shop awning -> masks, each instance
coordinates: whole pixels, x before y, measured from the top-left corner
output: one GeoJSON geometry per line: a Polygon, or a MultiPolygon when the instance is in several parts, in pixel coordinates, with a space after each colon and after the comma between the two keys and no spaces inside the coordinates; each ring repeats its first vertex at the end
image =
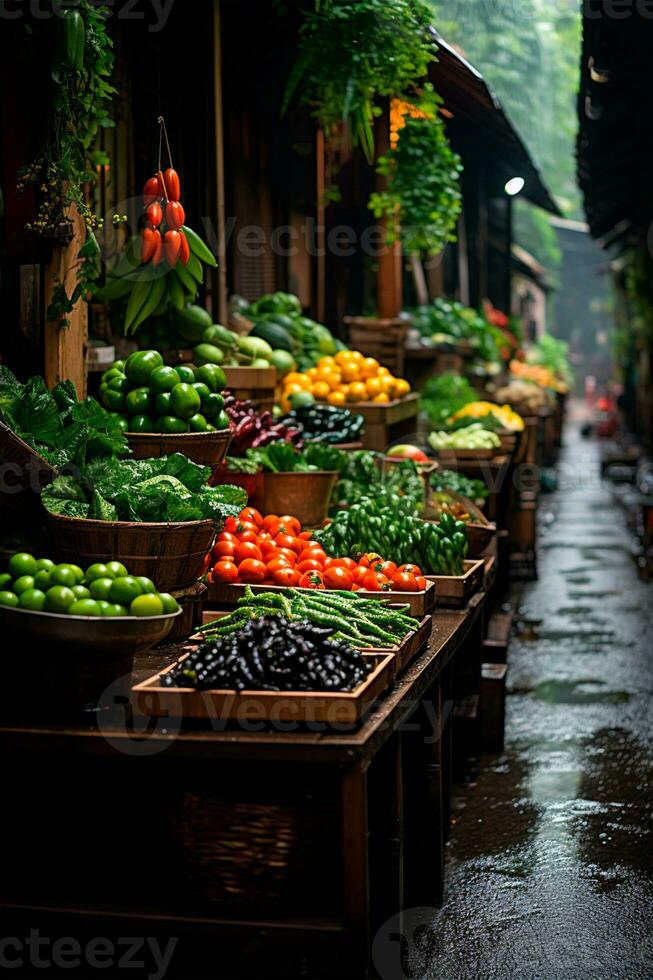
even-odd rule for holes
{"type": "Polygon", "coordinates": [[[499,101],[482,75],[433,28],[433,33],[438,46],[437,61],[430,66],[430,80],[445,102],[445,110],[453,116],[452,123],[464,123],[473,135],[480,154],[487,154],[488,162],[507,180],[513,177],[523,177],[526,183],[521,195],[532,203],[556,215],[561,214],[524,144],[508,118],[499,101]]]}

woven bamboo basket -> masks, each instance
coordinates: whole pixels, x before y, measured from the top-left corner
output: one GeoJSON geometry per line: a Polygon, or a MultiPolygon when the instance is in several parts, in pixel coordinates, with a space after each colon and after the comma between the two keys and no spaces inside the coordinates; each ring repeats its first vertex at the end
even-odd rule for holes
{"type": "Polygon", "coordinates": [[[131,574],[150,576],[159,591],[172,591],[190,587],[202,573],[205,556],[212,546],[216,529],[212,520],[165,523],[110,522],[48,514],[48,526],[54,551],[59,560],[72,562],[85,566],[96,562],[116,559],[124,563],[131,574]]]}
{"type": "Polygon", "coordinates": [[[12,468],[19,467],[14,477],[8,481],[8,485],[14,483],[17,488],[29,488],[38,493],[42,487],[53,480],[56,474],[52,466],[38,454],[6,425],[0,421],[0,464],[11,464],[12,468]]]}
{"type": "Polygon", "coordinates": [[[196,463],[213,467],[219,466],[226,455],[231,441],[231,429],[227,429],[214,432],[180,433],[176,434],[154,433],[137,433],[127,432],[126,437],[136,459],[156,458],[179,452],[196,463]]]}

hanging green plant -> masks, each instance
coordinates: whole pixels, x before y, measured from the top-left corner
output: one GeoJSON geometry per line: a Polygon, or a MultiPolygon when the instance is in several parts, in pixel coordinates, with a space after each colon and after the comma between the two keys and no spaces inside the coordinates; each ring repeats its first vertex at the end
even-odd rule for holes
{"type": "Polygon", "coordinates": [[[429,63],[435,58],[436,46],[429,29],[433,12],[424,0],[314,0],[302,8],[303,21],[299,30],[298,56],[287,84],[283,106],[283,112],[298,93],[301,104],[308,106],[331,147],[342,140],[344,131],[350,132],[352,143],[360,145],[370,163],[375,158],[373,120],[381,111],[374,103],[379,98],[396,96],[414,87],[427,72],[429,63]]]}
{"type": "Polygon", "coordinates": [[[395,146],[377,162],[377,173],[387,178],[388,186],[384,191],[372,193],[368,205],[377,219],[386,219],[388,226],[388,243],[400,240],[406,253],[433,255],[438,254],[448,242],[456,240],[455,229],[462,206],[460,175],[463,169],[461,159],[451,148],[439,110],[442,101],[430,84],[426,85],[416,106],[418,111],[416,115],[406,115],[395,146]]]}
{"type": "MultiPolygon", "coordinates": [[[[106,154],[94,148],[100,128],[115,125],[108,115],[109,103],[116,90],[110,83],[114,59],[111,39],[106,28],[107,7],[85,0],[78,0],[64,7],[55,0],[50,0],[50,18],[43,18],[40,27],[44,34],[30,42],[52,53],[49,68],[51,83],[46,141],[31,164],[19,170],[17,185],[18,192],[34,185],[38,210],[34,219],[26,225],[27,229],[45,238],[65,243],[72,237],[72,224],[69,211],[73,204],[86,225],[88,237],[78,254],[74,267],[65,273],[75,272],[75,285],[69,294],[65,282],[56,283],[46,317],[49,321],[60,320],[61,326],[67,326],[69,314],[80,297],[85,297],[99,270],[99,250],[93,232],[102,227],[103,220],[96,216],[89,205],[86,188],[96,180],[96,167],[109,163],[106,154]]],[[[126,216],[113,216],[114,224],[126,220],[126,216]]]]}

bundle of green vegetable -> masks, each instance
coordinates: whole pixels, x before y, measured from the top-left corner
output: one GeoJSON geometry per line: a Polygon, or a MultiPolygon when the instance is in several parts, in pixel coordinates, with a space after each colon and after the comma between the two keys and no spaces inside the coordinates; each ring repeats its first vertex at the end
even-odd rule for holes
{"type": "Polygon", "coordinates": [[[82,467],[78,476],[66,475],[57,477],[43,492],[41,498],[48,512],[71,517],[109,521],[180,522],[212,518],[220,530],[227,516],[236,517],[247,503],[246,492],[235,486],[208,486],[211,467],[200,466],[177,453],[167,457],[138,460],[113,458],[92,461],[82,467]]]}
{"type": "Polygon", "coordinates": [[[78,401],[74,385],[69,381],[60,382],[50,393],[43,379],[37,376],[31,378],[24,384],[20,383],[9,369],[0,365],[0,419],[52,466],[61,467],[72,462],[79,464],[98,458],[128,454],[129,448],[120,424],[115,415],[108,412],[92,398],[78,401]]]}
{"type": "Polygon", "coordinates": [[[424,482],[414,461],[408,459],[395,461],[391,466],[385,466],[382,454],[363,450],[345,454],[343,466],[339,469],[340,477],[334,489],[332,503],[335,507],[339,504],[351,505],[370,495],[389,507],[401,507],[402,512],[416,514],[424,507],[424,482]]]}
{"type": "Polygon", "coordinates": [[[429,444],[436,450],[457,449],[495,449],[501,446],[501,441],[496,432],[490,430],[480,423],[473,423],[462,428],[450,432],[442,431],[431,432],[428,437],[429,444]]]}
{"type": "Polygon", "coordinates": [[[334,354],[344,347],[325,326],[303,316],[301,302],[297,296],[281,292],[275,292],[261,297],[243,311],[247,318],[254,321],[255,325],[249,336],[255,338],[262,338],[273,348],[285,350],[292,354],[300,371],[304,371],[314,366],[321,357],[334,354]]]}
{"type": "Polygon", "coordinates": [[[483,501],[487,499],[489,492],[485,483],[481,480],[467,477],[460,473],[448,470],[436,470],[429,478],[430,488],[436,492],[452,491],[473,501],[483,501]]]}
{"type": "Polygon", "coordinates": [[[363,498],[346,511],[339,511],[327,527],[315,532],[312,539],[321,545],[327,554],[347,555],[355,559],[364,554],[390,555],[397,565],[414,563],[419,566],[423,574],[462,575],[468,548],[466,525],[445,515],[438,525],[407,514],[397,515],[397,508],[379,504],[375,498],[363,498]]]}
{"type": "Polygon", "coordinates": [[[500,361],[500,349],[505,343],[505,336],[497,327],[490,323],[484,314],[473,308],[467,308],[458,302],[454,302],[441,298],[436,298],[430,306],[424,306],[412,311],[413,323],[423,336],[430,338],[435,343],[466,341],[470,343],[481,360],[494,363],[500,361]]]}
{"type": "Polygon", "coordinates": [[[288,472],[340,471],[346,463],[348,454],[331,446],[318,443],[310,444],[301,450],[296,449],[290,442],[275,442],[257,449],[247,449],[244,458],[229,459],[229,469],[234,472],[254,473],[260,470],[277,473],[288,472]]]}
{"type": "Polygon", "coordinates": [[[390,607],[382,601],[360,598],[354,593],[331,591],[289,589],[286,593],[255,593],[247,586],[236,610],[228,615],[203,626],[200,631],[208,639],[230,636],[243,628],[247,622],[268,616],[281,617],[290,622],[304,621],[316,626],[334,630],[333,638],[362,647],[383,648],[397,646],[415,627],[415,621],[401,610],[409,607],[390,607]]]}
{"type": "Polygon", "coordinates": [[[478,394],[465,377],[450,373],[444,373],[436,377],[431,378],[425,385],[421,393],[421,408],[426,414],[432,425],[439,427],[445,425],[450,416],[466,405],[477,400],[478,394]]]}

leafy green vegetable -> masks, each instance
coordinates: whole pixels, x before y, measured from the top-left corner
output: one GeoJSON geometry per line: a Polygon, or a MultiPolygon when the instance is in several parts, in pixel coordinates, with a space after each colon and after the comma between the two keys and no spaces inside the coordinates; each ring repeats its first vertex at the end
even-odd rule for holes
{"type": "Polygon", "coordinates": [[[258,467],[270,472],[312,472],[320,470],[333,470],[340,471],[346,462],[347,454],[331,446],[317,443],[308,445],[304,450],[297,450],[291,443],[281,442],[276,442],[258,449],[248,449],[246,455],[247,460],[256,463],[258,467]]]}
{"type": "Polygon", "coordinates": [[[346,458],[345,463],[340,472],[340,478],[334,489],[332,507],[337,508],[339,504],[345,503],[351,505],[359,502],[365,498],[372,497],[390,508],[394,507],[407,513],[416,514],[424,507],[424,484],[416,464],[411,460],[402,460],[385,467],[382,454],[363,450],[344,454],[346,458]]]}
{"type": "Polygon", "coordinates": [[[452,373],[444,373],[428,380],[421,393],[421,407],[426,413],[430,422],[435,426],[440,428],[445,425],[448,418],[457,411],[477,399],[477,393],[466,378],[452,373]]]}
{"type": "Polygon", "coordinates": [[[429,482],[432,489],[436,492],[452,491],[461,495],[472,501],[487,499],[489,492],[487,487],[482,480],[467,477],[460,473],[448,470],[438,470],[430,476],[429,482]]]}
{"type": "Polygon", "coordinates": [[[235,486],[208,486],[210,468],[193,463],[181,454],[174,454],[169,457],[139,460],[113,458],[94,461],[83,467],[79,479],[61,475],[43,491],[41,499],[49,512],[105,520],[158,522],[212,519],[221,527],[227,516],[237,516],[248,501],[245,491],[235,486]]]}

